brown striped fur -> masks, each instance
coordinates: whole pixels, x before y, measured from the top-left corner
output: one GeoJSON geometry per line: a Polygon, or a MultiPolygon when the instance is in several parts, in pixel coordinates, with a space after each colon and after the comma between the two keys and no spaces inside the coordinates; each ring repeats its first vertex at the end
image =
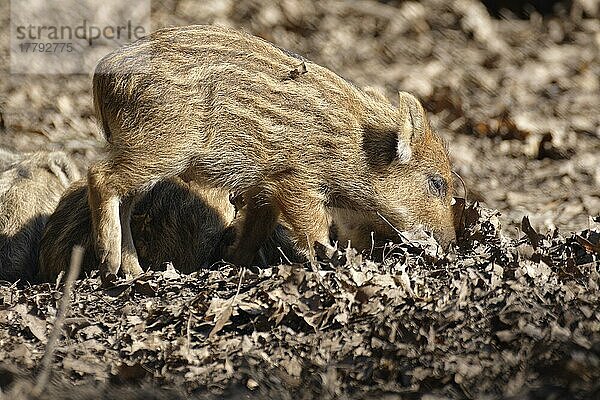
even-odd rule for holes
{"type": "Polygon", "coordinates": [[[230,261],[242,264],[250,263],[260,246],[280,218],[292,229],[297,245],[306,252],[317,241],[329,248],[330,207],[360,211],[361,217],[379,230],[390,231],[377,212],[401,230],[419,224],[427,225],[444,243],[454,239],[449,190],[433,195],[430,177],[441,176],[446,189],[451,186],[450,164],[442,140],[430,129],[423,108],[413,96],[401,91],[397,108],[380,94],[359,89],[327,69],[245,33],[215,26],[189,26],[163,29],[106,56],[98,63],[93,80],[95,110],[109,143],[107,159],[91,167],[88,175],[89,195],[96,246],[104,276],[115,274],[120,268],[128,275],[141,272],[128,223],[134,195],[167,178],[178,175],[203,185],[222,188],[243,197],[245,205],[236,241],[229,254],[230,261]]]}
{"type": "Polygon", "coordinates": [[[71,182],[79,178],[79,171],[65,153],[58,151],[40,151],[32,153],[14,154],[0,149],[0,183],[0,280],[32,282],[37,269],[37,258],[42,231],[47,219],[53,212],[62,194],[71,182]]]}
{"type": "MultiPolygon", "coordinates": [[[[224,248],[235,239],[231,224],[235,216],[235,209],[229,200],[229,193],[219,189],[202,188],[193,182],[185,183],[179,178],[170,178],[157,184],[150,190],[142,195],[133,210],[130,227],[141,266],[145,269],[158,269],[168,262],[183,273],[189,273],[204,267],[208,267],[222,259],[224,248]]],[[[80,180],[71,185],[64,194],[54,212],[47,220],[40,243],[38,281],[55,281],[60,272],[68,269],[72,250],[75,245],[83,246],[84,252],[81,268],[82,274],[89,274],[100,264],[93,247],[94,242],[91,227],[91,215],[87,200],[87,186],[85,180],[80,180]]],[[[285,230],[280,225],[261,249],[257,264],[277,264],[287,259],[301,261],[292,244],[287,238],[285,230]]]]}

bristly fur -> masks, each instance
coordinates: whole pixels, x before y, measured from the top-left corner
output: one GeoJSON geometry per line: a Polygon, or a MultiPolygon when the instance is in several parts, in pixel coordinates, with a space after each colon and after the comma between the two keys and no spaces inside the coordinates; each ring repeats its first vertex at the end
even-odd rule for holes
{"type": "Polygon", "coordinates": [[[104,275],[114,274],[122,264],[126,273],[137,274],[140,270],[128,226],[131,195],[169,177],[183,175],[203,185],[221,188],[242,196],[245,202],[237,243],[232,247],[229,260],[241,264],[248,263],[280,218],[290,227],[300,248],[306,250],[316,241],[329,246],[330,206],[361,210],[377,225],[379,212],[400,228],[424,223],[447,241],[454,237],[449,198],[435,199],[427,191],[426,177],[436,173],[451,181],[449,161],[439,137],[431,131],[422,105],[409,93],[400,93],[400,109],[393,106],[383,95],[357,88],[329,70],[281,49],[259,38],[234,30],[213,26],[191,26],[163,29],[106,56],[98,63],[93,80],[95,111],[109,144],[109,157],[91,168],[88,175],[89,197],[98,254],[104,275]],[[396,150],[400,141],[410,149],[399,163],[396,150]]]}
{"type": "MultiPolygon", "coordinates": [[[[178,178],[171,178],[157,184],[140,198],[133,210],[131,225],[134,241],[142,266],[146,269],[164,268],[165,263],[170,262],[180,271],[188,273],[222,260],[224,247],[233,241],[234,233],[230,228],[235,216],[235,210],[229,199],[229,192],[217,189],[203,188],[193,183],[186,183],[178,178]]],[[[89,273],[97,268],[99,261],[94,253],[90,211],[87,201],[87,187],[84,179],[72,184],[64,194],[54,212],[47,220],[40,243],[39,268],[36,281],[54,282],[60,272],[68,267],[72,248],[77,244],[85,249],[81,273],[89,273]]],[[[261,257],[265,263],[280,263],[282,259],[281,248],[287,258],[297,261],[301,261],[282,227],[278,228],[261,250],[261,257]]]]}
{"type": "Polygon", "coordinates": [[[13,157],[6,170],[0,172],[0,280],[15,281],[21,279],[21,283],[32,282],[37,270],[37,256],[43,228],[47,219],[56,206],[63,192],[72,181],[79,178],[79,172],[63,152],[52,152],[40,151],[13,157]]]}

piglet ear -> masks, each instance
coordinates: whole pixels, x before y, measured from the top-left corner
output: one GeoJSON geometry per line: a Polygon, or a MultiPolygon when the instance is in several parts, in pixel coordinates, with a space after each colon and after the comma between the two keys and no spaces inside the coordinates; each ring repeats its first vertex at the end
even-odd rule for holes
{"type": "Polygon", "coordinates": [[[412,156],[412,146],[424,138],[427,130],[427,120],[425,111],[418,99],[412,95],[406,92],[399,92],[399,99],[400,129],[398,135],[397,154],[398,158],[401,163],[408,163],[412,156]]]}

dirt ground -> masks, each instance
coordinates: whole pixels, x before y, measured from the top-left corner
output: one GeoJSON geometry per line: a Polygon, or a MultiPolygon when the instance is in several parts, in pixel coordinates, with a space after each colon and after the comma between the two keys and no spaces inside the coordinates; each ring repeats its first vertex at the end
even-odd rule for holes
{"type": "MultiPolygon", "coordinates": [[[[491,16],[481,2],[472,0],[379,1],[226,1],[165,0],[152,2],[152,29],[173,25],[213,23],[244,29],[311,59],[359,85],[380,86],[392,100],[400,89],[417,94],[430,112],[433,125],[448,141],[454,168],[466,182],[469,201],[478,200],[483,207],[468,208],[465,239],[457,250],[445,255],[426,237],[385,250],[383,262],[367,261],[348,252],[343,259],[324,263],[320,272],[296,265],[255,270],[224,266],[186,276],[171,270],[151,273],[105,292],[94,278],[78,281],[64,332],[55,351],[56,365],[52,368],[56,384],[46,398],[84,398],[90,384],[98,395],[134,397],[147,393],[118,385],[139,381],[158,398],[172,398],[189,393],[202,397],[227,395],[233,398],[423,398],[600,398],[600,308],[598,266],[598,224],[592,217],[600,215],[600,4],[593,0],[560,2],[543,14],[524,7],[491,16]],[[87,384],[80,393],[63,389],[70,383],[87,384]],[[157,387],[178,387],[174,392],[157,392],[157,387]]],[[[89,76],[10,75],[8,59],[8,2],[1,2],[0,13],[0,145],[22,152],[44,148],[65,150],[83,169],[102,153],[102,141],[93,117],[89,76]]],[[[0,386],[17,398],[27,392],[27,381],[21,381],[22,393],[9,384],[39,368],[62,290],[59,285],[37,285],[23,290],[4,283],[0,287],[0,362],[8,366],[0,374],[0,386]]]]}

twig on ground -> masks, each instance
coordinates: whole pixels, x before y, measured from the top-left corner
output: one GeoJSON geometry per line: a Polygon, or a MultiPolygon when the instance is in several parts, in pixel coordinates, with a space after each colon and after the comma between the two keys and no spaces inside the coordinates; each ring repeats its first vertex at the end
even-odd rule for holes
{"type": "Polygon", "coordinates": [[[80,270],[83,258],[84,250],[82,246],[74,246],[72,253],[68,276],[65,282],[63,295],[61,299],[54,323],[52,331],[47,343],[44,355],[41,362],[41,368],[36,383],[31,392],[32,397],[38,397],[46,387],[50,377],[51,365],[58,340],[62,332],[63,327],[66,315],[68,311],[71,299],[71,294],[73,283],[79,275],[80,270]]]}

